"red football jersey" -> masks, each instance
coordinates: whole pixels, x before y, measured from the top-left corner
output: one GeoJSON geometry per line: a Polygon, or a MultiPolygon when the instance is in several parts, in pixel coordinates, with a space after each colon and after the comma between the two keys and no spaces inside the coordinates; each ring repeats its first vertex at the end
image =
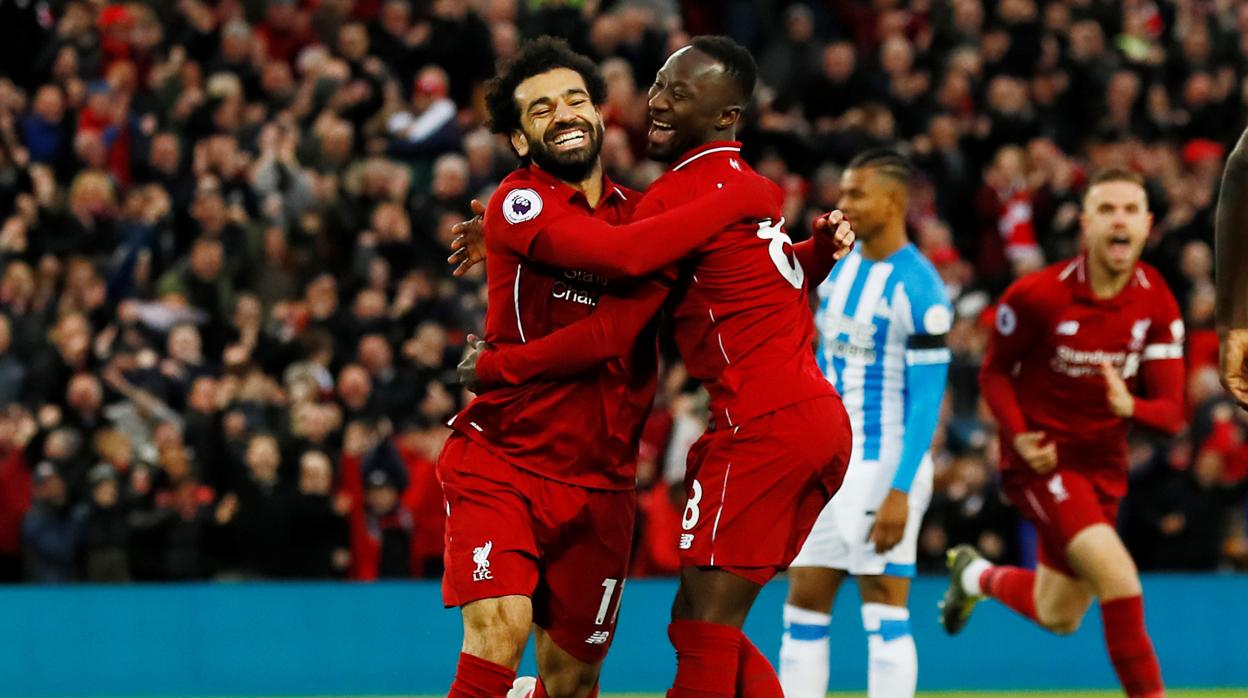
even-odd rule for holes
{"type": "MultiPolygon", "coordinates": [[[[595,367],[571,382],[534,382],[496,389],[478,396],[449,422],[453,428],[516,466],[556,480],[585,487],[605,489],[633,489],[637,443],[655,391],[656,367],[655,335],[652,327],[635,340],[633,351],[595,367]]],[[[573,211],[615,225],[628,222],[641,195],[605,180],[603,201],[593,210],[580,193],[534,165],[509,174],[491,198],[484,219],[488,292],[485,339],[497,345],[524,344],[591,315],[601,294],[612,292],[613,284],[600,275],[530,262],[527,251],[545,223],[573,211]]]]}
{"type": "Polygon", "coordinates": [[[1083,256],[1028,274],[1005,291],[996,312],[995,325],[981,374],[981,388],[1002,429],[1002,467],[1028,468],[1011,445],[1014,435],[1024,431],[1044,431],[1057,445],[1059,467],[1072,467],[1106,476],[1125,484],[1128,420],[1111,413],[1101,365],[1106,360],[1121,374],[1136,399],[1133,421],[1173,433],[1183,422],[1183,325],[1177,303],[1157,270],[1140,262],[1126,287],[1114,298],[1097,299],[1088,284],[1083,256]],[[1141,386],[1148,396],[1139,398],[1141,386]]]}
{"type": "MultiPolygon", "coordinates": [[[[677,286],[674,309],[675,339],[690,375],[704,382],[711,397],[712,418],[722,425],[732,426],[791,404],[822,395],[835,395],[835,390],[817,368],[813,352],[813,320],[809,305],[804,269],[794,255],[792,242],[785,231],[776,194],[772,219],[755,224],[736,223],[713,237],[682,265],[683,283],[677,286]]],[[[725,187],[736,178],[761,177],[741,158],[739,142],[714,142],[696,149],[682,157],[648,188],[634,215],[638,220],[687,203],[725,187]]]]}

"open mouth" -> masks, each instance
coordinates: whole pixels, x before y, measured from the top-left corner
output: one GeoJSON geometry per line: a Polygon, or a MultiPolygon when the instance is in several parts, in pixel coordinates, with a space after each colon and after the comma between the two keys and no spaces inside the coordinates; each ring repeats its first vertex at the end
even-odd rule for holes
{"type": "Polygon", "coordinates": [[[588,141],[588,133],[585,129],[579,128],[559,130],[550,141],[554,150],[563,152],[575,150],[585,145],[588,141]]]}
{"type": "Polygon", "coordinates": [[[1131,238],[1124,234],[1114,234],[1109,241],[1109,250],[1112,256],[1116,258],[1122,258],[1129,257],[1132,252],[1131,238]]]}
{"type": "Polygon", "coordinates": [[[665,143],[671,140],[674,134],[674,126],[667,122],[652,118],[650,128],[648,132],[648,139],[653,144],[660,144],[665,143]]]}

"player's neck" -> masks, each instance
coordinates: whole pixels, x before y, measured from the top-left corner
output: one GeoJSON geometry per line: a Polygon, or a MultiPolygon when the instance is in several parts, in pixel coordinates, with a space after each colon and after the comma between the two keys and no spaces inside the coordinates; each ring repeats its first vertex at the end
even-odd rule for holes
{"type": "Polygon", "coordinates": [[[1108,299],[1117,296],[1128,284],[1135,269],[1135,265],[1123,272],[1115,272],[1100,264],[1087,260],[1088,285],[1094,296],[1099,299],[1108,299]]]}
{"type": "Polygon", "coordinates": [[[878,234],[867,240],[863,240],[860,245],[860,253],[870,261],[881,261],[893,255],[907,243],[907,239],[903,221],[895,224],[889,224],[878,234]]]}
{"type": "Polygon", "coordinates": [[[604,190],[604,183],[603,172],[601,161],[598,161],[585,179],[579,182],[566,182],[568,185],[582,193],[591,208],[596,208],[602,198],[604,190]]]}

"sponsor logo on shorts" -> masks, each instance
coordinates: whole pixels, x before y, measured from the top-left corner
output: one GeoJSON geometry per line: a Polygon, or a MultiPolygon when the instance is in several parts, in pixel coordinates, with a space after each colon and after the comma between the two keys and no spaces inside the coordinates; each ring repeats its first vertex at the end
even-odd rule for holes
{"type": "Polygon", "coordinates": [[[1065,487],[1060,474],[1056,474],[1048,481],[1047,486],[1048,491],[1053,495],[1055,502],[1060,503],[1069,499],[1069,494],[1065,487]]]}
{"type": "Polygon", "coordinates": [[[596,631],[589,636],[586,641],[586,644],[595,645],[601,645],[606,643],[610,637],[610,631],[596,631]]]}
{"type": "Polygon", "coordinates": [[[688,533],[684,533],[680,535],[679,549],[684,550],[691,549],[695,534],[688,533]]]}
{"type": "Polygon", "coordinates": [[[482,546],[473,549],[473,562],[477,565],[473,573],[473,581],[476,582],[494,579],[490,570],[491,563],[488,558],[492,550],[492,541],[488,541],[482,546]]]}

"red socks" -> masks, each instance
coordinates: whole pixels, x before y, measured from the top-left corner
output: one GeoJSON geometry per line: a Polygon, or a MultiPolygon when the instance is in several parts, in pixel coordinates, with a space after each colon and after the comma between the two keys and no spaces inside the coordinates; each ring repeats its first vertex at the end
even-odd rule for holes
{"type": "Polygon", "coordinates": [[[770,663],[745,635],[741,634],[739,648],[739,662],[737,671],[735,695],[739,698],[784,698],[783,689],[774,669],[770,663]]]}
{"type": "Polygon", "coordinates": [[[729,626],[706,622],[679,620],[669,624],[668,634],[677,655],[677,672],[673,686],[667,693],[668,698],[732,698],[735,693],[739,662],[741,641],[744,637],[739,629],[729,626]]]}
{"type": "Polygon", "coordinates": [[[1038,623],[1034,597],[1035,575],[1033,571],[1017,567],[1001,566],[993,566],[982,573],[979,579],[980,587],[984,594],[993,598],[1033,622],[1038,623]]]}
{"type": "Polygon", "coordinates": [[[506,667],[460,652],[456,675],[448,694],[448,698],[499,698],[505,695],[512,687],[517,672],[506,667]]]}
{"type": "Polygon", "coordinates": [[[1122,686],[1130,698],[1158,698],[1165,694],[1160,668],[1154,649],[1145,627],[1143,610],[1142,597],[1138,595],[1101,602],[1101,607],[1105,638],[1110,658],[1122,686]]]}
{"type": "Polygon", "coordinates": [[[677,653],[678,666],[673,688],[666,694],[669,698],[783,698],[783,691],[777,675],[769,662],[738,628],[706,622],[680,620],[669,624],[669,637],[677,653]]]}

